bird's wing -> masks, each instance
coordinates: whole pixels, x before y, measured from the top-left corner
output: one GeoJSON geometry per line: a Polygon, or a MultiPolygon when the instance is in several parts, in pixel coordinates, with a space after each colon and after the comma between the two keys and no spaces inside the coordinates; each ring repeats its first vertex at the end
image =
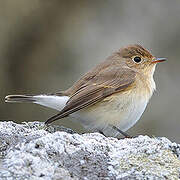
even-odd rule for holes
{"type": "Polygon", "coordinates": [[[134,83],[135,79],[135,73],[134,71],[127,68],[121,68],[117,66],[113,66],[103,70],[91,79],[86,78],[79,88],[78,86],[77,91],[73,93],[67,103],[63,110],[62,110],[56,115],[48,119],[45,123],[48,124],[58,119],[60,119],[69,115],[79,110],[87,107],[97,103],[104,99],[105,98],[113,94],[124,90],[131,86],[134,83]]]}

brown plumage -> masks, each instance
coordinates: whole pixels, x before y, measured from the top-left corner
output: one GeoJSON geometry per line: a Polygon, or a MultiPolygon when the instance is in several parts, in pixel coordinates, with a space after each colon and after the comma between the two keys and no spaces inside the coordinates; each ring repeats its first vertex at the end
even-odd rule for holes
{"type": "Polygon", "coordinates": [[[108,136],[117,136],[117,129],[120,129],[119,132],[125,131],[135,124],[139,119],[144,111],[149,100],[155,88],[155,84],[153,77],[156,63],[164,61],[164,58],[156,58],[146,49],[139,45],[135,44],[136,45],[130,45],[115,52],[103,62],[98,65],[83,76],[70,88],[65,91],[51,94],[30,96],[24,95],[11,95],[6,97],[6,102],[31,102],[52,108],[60,111],[58,114],[48,119],[45,123],[48,124],[58,119],[60,119],[72,114],[74,116],[78,117],[78,122],[82,123],[84,127],[95,131],[99,131],[108,136]]]}
{"type": "Polygon", "coordinates": [[[75,86],[74,87],[66,91],[61,93],[61,95],[70,95],[70,98],[63,110],[58,114],[46,121],[46,123],[52,123],[50,122],[57,120],[55,119],[60,119],[69,115],[81,109],[97,103],[98,102],[111,95],[117,93],[126,89],[130,87],[130,85],[134,82],[135,78],[135,72],[129,69],[125,69],[121,70],[120,68],[113,65],[109,68],[103,69],[104,70],[96,74],[96,76],[89,78],[91,76],[83,76],[85,77],[73,85],[75,86]],[[73,90],[76,88],[76,91],[73,90]]]}
{"type": "Polygon", "coordinates": [[[87,73],[70,88],[64,92],[56,93],[56,95],[66,95],[70,96],[70,98],[63,110],[58,114],[52,117],[46,121],[47,124],[59,119],[63,118],[79,110],[92,105],[115,93],[125,90],[131,86],[135,81],[136,71],[133,70],[126,67],[122,68],[125,64],[124,58],[128,59],[134,56],[139,55],[143,56],[145,58],[153,58],[153,56],[145,49],[141,45],[135,44],[137,45],[130,45],[112,54],[112,56],[108,57],[106,61],[103,62],[93,69],[87,73]]]}

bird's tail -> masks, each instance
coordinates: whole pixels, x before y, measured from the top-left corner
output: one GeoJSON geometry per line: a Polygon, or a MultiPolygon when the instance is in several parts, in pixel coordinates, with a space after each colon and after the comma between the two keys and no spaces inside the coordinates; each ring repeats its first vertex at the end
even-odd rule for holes
{"type": "Polygon", "coordinates": [[[5,102],[12,103],[22,103],[27,102],[31,103],[36,101],[35,97],[34,99],[35,96],[27,95],[9,95],[5,97],[5,102]]]}
{"type": "Polygon", "coordinates": [[[45,95],[9,95],[5,97],[5,102],[12,103],[33,103],[48,107],[54,109],[58,110],[58,111],[62,110],[65,106],[70,97],[66,96],[62,96],[47,94],[43,94],[45,95]]]}

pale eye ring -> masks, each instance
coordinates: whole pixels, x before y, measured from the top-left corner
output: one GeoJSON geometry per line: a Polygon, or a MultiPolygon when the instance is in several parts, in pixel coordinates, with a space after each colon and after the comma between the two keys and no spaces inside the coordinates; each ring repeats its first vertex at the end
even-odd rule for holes
{"type": "Polygon", "coordinates": [[[137,56],[136,55],[133,59],[134,62],[139,63],[142,61],[141,57],[137,56]]]}

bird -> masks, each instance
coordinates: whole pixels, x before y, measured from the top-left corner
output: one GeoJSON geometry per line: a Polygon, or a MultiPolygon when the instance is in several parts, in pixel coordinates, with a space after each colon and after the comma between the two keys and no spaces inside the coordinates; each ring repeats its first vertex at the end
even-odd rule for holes
{"type": "Polygon", "coordinates": [[[48,107],[57,110],[57,114],[49,118],[45,123],[47,125],[59,119],[71,116],[74,121],[81,124],[86,129],[91,132],[99,132],[108,137],[118,137],[120,133],[126,137],[130,136],[125,132],[130,128],[140,119],[156,87],[153,76],[155,70],[156,64],[165,61],[167,58],[157,58],[150,53],[147,49],[138,44],[133,44],[119,49],[102,62],[86,73],[68,89],[64,91],[59,91],[55,93],[32,95],[9,95],[5,97],[5,102],[15,103],[16,102],[23,102],[33,103],[48,107]]]}

